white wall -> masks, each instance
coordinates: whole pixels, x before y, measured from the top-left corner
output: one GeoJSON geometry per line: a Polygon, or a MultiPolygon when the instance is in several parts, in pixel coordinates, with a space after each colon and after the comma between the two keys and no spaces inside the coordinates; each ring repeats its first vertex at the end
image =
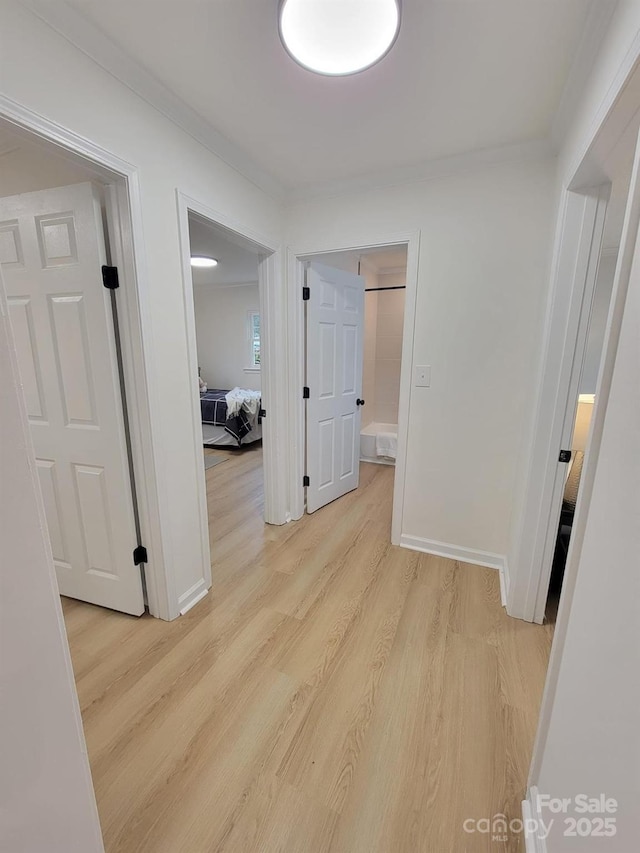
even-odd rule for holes
{"type": "Polygon", "coordinates": [[[554,162],[546,159],[533,162],[500,164],[423,182],[295,203],[287,212],[287,243],[294,251],[315,250],[389,242],[397,234],[420,229],[420,252],[413,363],[432,365],[431,388],[413,388],[411,395],[403,534],[499,555],[506,553],[521,434],[532,413],[532,396],[540,347],[542,314],[548,281],[551,228],[554,212],[554,162]]]}
{"type": "MultiPolygon", "coordinates": [[[[400,387],[400,374],[402,350],[405,293],[402,289],[397,291],[381,291],[378,295],[376,333],[375,374],[375,421],[379,423],[398,424],[398,407],[400,387]]],[[[404,284],[406,276],[378,275],[378,286],[394,286],[397,282],[404,284]]]]}
{"type": "MultiPolygon", "coordinates": [[[[558,820],[547,845],[547,853],[561,853],[565,851],[627,853],[640,847],[640,771],[640,729],[638,725],[640,654],[638,627],[640,616],[640,576],[637,569],[637,556],[640,551],[640,398],[637,392],[640,382],[640,269],[636,242],[636,255],[628,294],[582,547],[569,559],[529,783],[546,795],[573,797],[580,792],[604,793],[620,801],[615,838],[566,838],[562,833],[562,821],[558,820]]],[[[619,91],[618,67],[634,63],[640,43],[640,2],[623,0],[618,5],[602,50],[593,63],[593,70],[561,152],[561,179],[564,185],[590,143],[599,121],[619,91]]]]}
{"type": "Polygon", "coordinates": [[[0,851],[15,853],[100,853],[103,848],[56,580],[21,387],[18,383],[15,347],[10,337],[4,294],[0,280],[0,682],[3,691],[0,706],[0,851]]]}
{"type": "Polygon", "coordinates": [[[584,361],[579,390],[580,394],[595,394],[605,335],[606,324],[610,306],[613,283],[617,259],[617,252],[612,253],[608,252],[601,257],[595,288],[584,361]]]}
{"type": "Polygon", "coordinates": [[[255,232],[267,235],[278,245],[281,219],[280,205],[182,130],[16,1],[8,0],[0,5],[0,76],[2,92],[13,100],[83,136],[139,169],[147,265],[152,340],[148,340],[154,452],[164,497],[161,506],[165,559],[175,567],[178,595],[183,595],[202,580],[197,496],[198,470],[191,450],[190,411],[193,389],[187,358],[175,187],[255,232]]]}
{"type": "Polygon", "coordinates": [[[640,730],[637,723],[640,704],[640,644],[637,637],[640,620],[640,574],[637,567],[640,550],[640,399],[637,390],[640,386],[640,269],[637,262],[627,300],[584,540],[582,547],[555,694],[538,773],[532,781],[542,793],[560,797],[572,797],[581,792],[604,793],[619,800],[616,838],[566,839],[558,823],[547,845],[549,853],[564,851],[627,853],[640,846],[640,730]]]}
{"type": "Polygon", "coordinates": [[[259,295],[257,282],[244,285],[237,285],[226,287],[212,287],[200,286],[194,288],[194,303],[196,322],[198,361],[202,376],[209,388],[230,389],[236,386],[260,391],[260,371],[250,371],[250,357],[248,311],[259,311],[259,295]]]}
{"type": "Polygon", "coordinates": [[[20,139],[17,143],[20,147],[0,156],[0,196],[4,197],[29,192],[64,186],[85,181],[96,180],[95,175],[91,170],[78,165],[52,153],[52,148],[33,144],[20,139]]]}

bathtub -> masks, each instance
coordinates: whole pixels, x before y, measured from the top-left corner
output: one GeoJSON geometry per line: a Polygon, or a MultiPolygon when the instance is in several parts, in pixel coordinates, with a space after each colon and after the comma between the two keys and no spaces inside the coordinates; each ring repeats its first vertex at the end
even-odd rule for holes
{"type": "Polygon", "coordinates": [[[361,461],[371,462],[379,464],[395,465],[395,459],[385,456],[378,456],[376,453],[376,435],[379,433],[393,433],[397,438],[397,424],[388,424],[372,422],[361,429],[360,436],[360,457],[361,461]]]}

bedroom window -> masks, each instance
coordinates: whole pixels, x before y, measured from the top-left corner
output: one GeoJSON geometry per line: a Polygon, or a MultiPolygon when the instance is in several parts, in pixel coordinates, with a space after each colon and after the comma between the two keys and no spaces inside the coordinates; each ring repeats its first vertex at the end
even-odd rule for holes
{"type": "Polygon", "coordinates": [[[260,318],[259,311],[251,311],[248,313],[249,337],[249,370],[260,370],[261,362],[260,318]]]}

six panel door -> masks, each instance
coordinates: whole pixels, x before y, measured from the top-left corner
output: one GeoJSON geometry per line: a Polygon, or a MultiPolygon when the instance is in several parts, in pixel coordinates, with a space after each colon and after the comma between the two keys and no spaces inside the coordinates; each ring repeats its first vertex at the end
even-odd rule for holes
{"type": "Polygon", "coordinates": [[[51,545],[61,594],[139,616],[145,609],[139,568],[133,565],[132,552],[137,545],[109,291],[104,289],[100,270],[106,256],[99,194],[90,182],[0,199],[0,257],[45,508],[51,545]]]}
{"type": "Polygon", "coordinates": [[[307,469],[309,480],[307,491],[307,511],[311,513],[357,487],[359,482],[360,435],[360,408],[357,404],[362,386],[364,307],[364,279],[357,275],[312,262],[307,268],[307,284],[311,290],[307,305],[307,384],[310,388],[307,409],[307,469]]]}

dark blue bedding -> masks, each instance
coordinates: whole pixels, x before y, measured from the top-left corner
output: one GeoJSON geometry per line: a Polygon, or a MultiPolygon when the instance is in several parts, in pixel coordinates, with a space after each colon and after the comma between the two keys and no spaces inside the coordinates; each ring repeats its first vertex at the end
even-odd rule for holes
{"type": "Polygon", "coordinates": [[[251,432],[252,428],[246,413],[242,410],[235,416],[227,419],[227,405],[226,398],[227,390],[217,389],[210,389],[200,395],[202,422],[224,427],[225,431],[233,437],[240,444],[242,439],[251,432]]]}

